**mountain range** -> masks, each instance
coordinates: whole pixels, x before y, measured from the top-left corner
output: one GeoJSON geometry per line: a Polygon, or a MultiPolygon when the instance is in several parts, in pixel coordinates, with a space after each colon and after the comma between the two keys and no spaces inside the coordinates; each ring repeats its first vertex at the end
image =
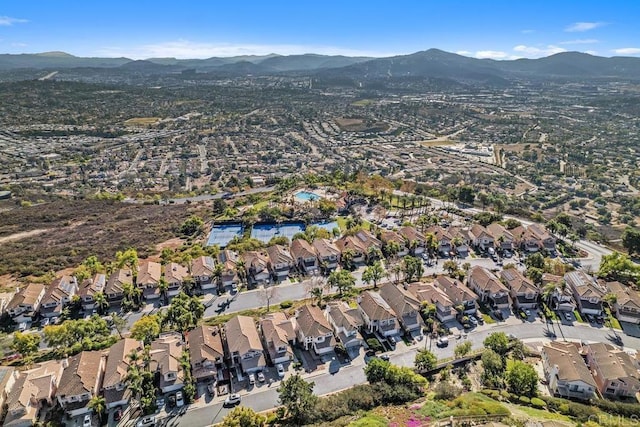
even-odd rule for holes
{"type": "Polygon", "coordinates": [[[0,70],[34,69],[53,70],[80,68],[109,68],[134,71],[146,74],[156,74],[175,73],[188,70],[205,73],[223,73],[229,75],[270,75],[286,73],[304,74],[330,78],[368,79],[419,78],[447,79],[461,81],[481,81],[491,83],[498,83],[519,78],[557,78],[580,79],[599,78],[636,80],[640,78],[640,58],[628,57],[601,57],[579,52],[565,52],[538,59],[498,60],[470,58],[436,49],[431,49],[411,54],[380,58],[336,56],[310,54],[285,56],[274,54],[258,56],[215,57],[204,59],[152,58],[144,60],[134,60],[122,57],[116,58],[78,57],[62,52],[50,52],[34,54],[0,54],[0,70]]]}

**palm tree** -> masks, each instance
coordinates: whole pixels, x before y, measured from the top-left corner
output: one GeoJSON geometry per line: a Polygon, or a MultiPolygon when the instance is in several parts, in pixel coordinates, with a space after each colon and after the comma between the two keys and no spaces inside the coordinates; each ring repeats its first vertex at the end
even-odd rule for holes
{"type": "Polygon", "coordinates": [[[158,289],[160,293],[161,298],[165,301],[167,301],[167,296],[168,284],[165,278],[163,276],[158,283],[158,289]]]}
{"type": "Polygon", "coordinates": [[[247,277],[248,279],[246,267],[244,260],[241,258],[237,260],[235,267],[236,272],[240,281],[243,285],[247,285],[247,277]]]}
{"type": "Polygon", "coordinates": [[[102,422],[102,417],[104,413],[106,406],[105,398],[101,396],[97,395],[92,397],[88,404],[88,407],[94,411],[98,416],[98,417],[102,422]]]}
{"type": "Polygon", "coordinates": [[[104,293],[102,292],[97,292],[97,293],[93,295],[94,302],[97,307],[98,312],[102,315],[103,314],[107,311],[109,307],[109,303],[104,293]]]}
{"type": "Polygon", "coordinates": [[[340,257],[343,268],[347,269],[348,270],[353,270],[355,266],[354,265],[354,260],[355,254],[354,250],[347,248],[342,252],[341,257],[340,257]]]}
{"type": "Polygon", "coordinates": [[[609,307],[609,309],[613,311],[614,306],[617,302],[617,298],[616,294],[610,292],[606,294],[602,297],[602,301],[609,307]]]}
{"type": "Polygon", "coordinates": [[[542,295],[543,299],[548,307],[551,307],[551,302],[554,295],[556,291],[556,284],[552,283],[546,284],[542,291],[542,295]]]}
{"type": "Polygon", "coordinates": [[[317,306],[321,306],[324,296],[324,291],[322,287],[313,287],[315,288],[311,289],[310,293],[313,298],[317,300],[317,306]]]}

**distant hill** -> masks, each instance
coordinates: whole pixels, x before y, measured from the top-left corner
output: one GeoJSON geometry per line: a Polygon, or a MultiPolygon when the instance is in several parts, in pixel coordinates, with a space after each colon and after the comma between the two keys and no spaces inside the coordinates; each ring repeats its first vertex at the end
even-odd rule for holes
{"type": "Polygon", "coordinates": [[[463,84],[476,83],[495,85],[504,85],[515,79],[526,78],[567,78],[571,79],[600,78],[640,79],[640,58],[626,57],[605,58],[577,52],[565,52],[538,59],[496,60],[471,58],[435,49],[410,54],[383,58],[335,56],[311,54],[297,55],[282,55],[272,54],[261,56],[214,57],[203,59],[152,58],[138,62],[127,58],[89,58],[77,57],[64,52],[48,52],[36,54],[0,54],[0,70],[23,69],[112,68],[144,74],[171,73],[187,70],[227,75],[265,75],[281,73],[306,73],[326,82],[382,82],[390,80],[399,81],[415,79],[426,79],[456,82],[463,84]]]}

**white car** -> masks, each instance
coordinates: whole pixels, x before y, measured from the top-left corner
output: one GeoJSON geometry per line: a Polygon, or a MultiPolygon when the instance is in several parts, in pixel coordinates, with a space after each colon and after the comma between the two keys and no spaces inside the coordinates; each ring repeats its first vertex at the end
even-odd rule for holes
{"type": "Polygon", "coordinates": [[[92,418],[90,414],[86,414],[84,417],[83,422],[83,427],[91,427],[92,423],[91,422],[91,418],[92,418]]]}
{"type": "Polygon", "coordinates": [[[176,394],[176,407],[180,407],[184,406],[184,400],[182,391],[178,391],[176,394]]]}
{"type": "Polygon", "coordinates": [[[241,396],[235,393],[228,396],[227,397],[224,402],[224,407],[231,406],[241,403],[241,396]]]}
{"type": "Polygon", "coordinates": [[[282,378],[285,376],[285,370],[283,365],[282,364],[278,364],[277,367],[277,372],[279,377],[282,378]]]}
{"type": "Polygon", "coordinates": [[[248,377],[249,384],[251,385],[255,384],[256,380],[255,376],[252,372],[248,377]]]}
{"type": "Polygon", "coordinates": [[[155,417],[153,416],[146,416],[138,421],[137,426],[138,427],[151,427],[155,426],[155,417]]]}
{"type": "Polygon", "coordinates": [[[265,382],[265,376],[263,372],[258,372],[257,374],[257,378],[260,383],[265,382]]]}

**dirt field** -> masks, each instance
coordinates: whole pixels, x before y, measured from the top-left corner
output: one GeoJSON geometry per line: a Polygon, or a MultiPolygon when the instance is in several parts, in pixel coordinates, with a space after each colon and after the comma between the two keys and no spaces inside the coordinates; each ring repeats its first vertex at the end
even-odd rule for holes
{"type": "Polygon", "coordinates": [[[140,117],[136,118],[132,118],[125,121],[124,124],[128,126],[149,126],[154,124],[161,120],[161,118],[157,117],[140,117]]]}
{"type": "Polygon", "coordinates": [[[138,205],[105,201],[82,200],[80,201],[57,201],[27,208],[21,208],[0,213],[0,239],[4,240],[0,246],[0,274],[14,273],[19,276],[40,275],[48,272],[76,266],[89,255],[97,255],[101,260],[108,261],[113,259],[116,251],[132,247],[137,249],[140,256],[144,257],[156,252],[156,245],[176,237],[176,232],[183,221],[198,208],[182,205],[138,205]]]}
{"type": "Polygon", "coordinates": [[[355,118],[337,118],[333,120],[343,131],[354,132],[377,132],[386,131],[389,127],[389,125],[383,122],[367,121],[361,119],[355,118]]]}

